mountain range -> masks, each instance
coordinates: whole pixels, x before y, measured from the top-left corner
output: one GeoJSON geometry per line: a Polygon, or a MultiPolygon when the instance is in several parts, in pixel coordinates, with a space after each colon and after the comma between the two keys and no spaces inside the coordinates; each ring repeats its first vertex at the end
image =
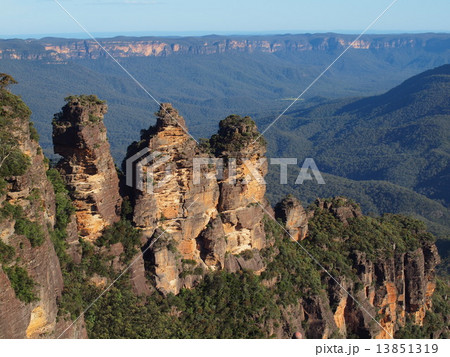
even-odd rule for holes
{"type": "MultiPolygon", "coordinates": [[[[309,184],[305,186],[277,187],[284,194],[297,192],[302,200],[309,203],[316,195],[325,196],[332,192],[349,196],[363,203],[366,212],[382,213],[387,212],[401,212],[423,217],[439,226],[433,227],[444,236],[448,234],[449,213],[447,208],[450,202],[449,189],[449,129],[450,101],[447,95],[450,91],[450,65],[445,65],[422,73],[407,80],[398,86],[381,95],[363,98],[336,100],[288,112],[267,134],[271,155],[283,157],[312,157],[323,172],[329,174],[328,185],[309,184]]],[[[271,117],[259,123],[262,128],[270,122],[271,117]]]]}

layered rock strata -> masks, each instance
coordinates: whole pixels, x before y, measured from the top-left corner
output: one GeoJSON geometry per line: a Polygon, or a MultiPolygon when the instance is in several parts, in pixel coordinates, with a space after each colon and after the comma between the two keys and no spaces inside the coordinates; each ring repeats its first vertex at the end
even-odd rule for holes
{"type": "MultiPolygon", "coordinates": [[[[433,34],[433,39],[426,36],[403,35],[399,36],[369,35],[357,41],[350,35],[328,34],[320,34],[307,35],[257,36],[243,38],[239,36],[227,37],[210,36],[198,38],[123,38],[101,39],[100,41],[103,47],[116,58],[141,57],[162,57],[176,55],[206,55],[222,53],[278,53],[282,52],[295,53],[302,53],[310,51],[331,51],[343,49],[349,46],[357,50],[377,50],[423,48],[434,50],[440,47],[445,48],[448,35],[444,34],[433,34]]],[[[0,59],[64,61],[76,59],[88,59],[93,60],[108,57],[99,44],[92,40],[81,40],[44,39],[40,40],[30,40],[0,41],[0,59]],[[24,51],[24,44],[29,46],[24,51]]]]}
{"type": "Polygon", "coordinates": [[[110,153],[110,146],[107,140],[106,129],[102,119],[107,111],[107,106],[95,96],[74,96],[67,98],[66,104],[60,113],[56,114],[53,123],[53,133],[54,151],[62,157],[57,167],[68,186],[76,209],[77,230],[80,236],[89,241],[93,241],[100,236],[105,227],[119,220],[120,208],[122,199],[119,194],[119,181],[113,160],[110,153]]]}
{"type": "MultiPolygon", "coordinates": [[[[228,268],[232,271],[245,267],[257,271],[263,268],[261,260],[257,258],[251,263],[238,263],[238,255],[247,250],[255,250],[255,256],[265,244],[265,236],[262,222],[263,212],[256,202],[264,202],[265,186],[248,176],[250,172],[243,162],[244,157],[254,164],[264,156],[265,148],[258,142],[250,145],[235,158],[230,157],[232,153],[224,150],[215,156],[210,152],[220,150],[214,146],[216,142],[232,144],[234,139],[229,131],[235,131],[241,139],[250,142],[252,138],[257,136],[256,126],[252,121],[241,127],[237,118],[222,121],[220,131],[205,148],[198,145],[187,133],[184,120],[170,104],[164,103],[157,114],[157,124],[143,133],[140,141],[132,144],[129,148],[126,163],[127,177],[133,177],[134,223],[152,240],[159,240],[152,250],[151,260],[156,281],[156,285],[161,291],[177,293],[182,286],[191,287],[205,269],[221,269],[228,268]],[[232,173],[229,161],[222,165],[221,160],[237,159],[232,173]],[[253,134],[248,136],[241,135],[246,132],[253,134]],[[218,175],[217,171],[222,171],[223,175],[218,175]]],[[[267,170],[265,165],[258,165],[259,174],[262,178],[267,170]]]]}
{"type": "MultiPolygon", "coordinates": [[[[309,310],[308,319],[314,326],[310,331],[310,337],[323,338],[340,335],[346,337],[350,334],[368,338],[392,338],[399,327],[404,326],[408,319],[418,326],[423,324],[426,312],[432,308],[432,297],[435,287],[435,269],[440,260],[436,246],[431,243],[424,243],[414,251],[404,252],[394,248],[393,255],[370,259],[366,253],[356,251],[351,255],[352,267],[362,285],[357,288],[354,282],[344,277],[336,276],[337,281],[327,277],[327,297],[321,296],[303,301],[300,310],[309,310]],[[357,303],[344,290],[351,292],[357,303]],[[371,317],[378,318],[379,326],[371,317]],[[315,320],[313,316],[319,316],[319,321],[315,320]],[[330,306],[336,306],[332,311],[330,306]]],[[[277,217],[282,220],[293,238],[301,237],[309,220],[314,217],[314,210],[305,210],[296,198],[288,197],[277,205],[275,210],[277,217]]],[[[317,200],[315,207],[320,211],[328,211],[345,225],[349,224],[350,220],[362,217],[362,213],[357,205],[342,197],[338,197],[332,200],[317,200]]],[[[343,237],[335,237],[341,239],[343,245],[343,237]]]]}

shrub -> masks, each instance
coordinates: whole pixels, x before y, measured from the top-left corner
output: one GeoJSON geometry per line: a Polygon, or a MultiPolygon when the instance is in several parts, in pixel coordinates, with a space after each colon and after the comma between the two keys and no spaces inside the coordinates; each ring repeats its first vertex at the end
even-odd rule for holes
{"type": "Polygon", "coordinates": [[[36,142],[39,142],[40,137],[35,127],[34,126],[33,122],[30,121],[29,124],[30,135],[30,139],[36,142]]]}
{"type": "Polygon", "coordinates": [[[198,266],[194,269],[193,274],[194,275],[203,275],[204,271],[204,269],[200,266],[198,266]]]}
{"type": "Polygon", "coordinates": [[[182,259],[182,263],[189,265],[195,265],[198,263],[195,260],[191,259],[182,259]]]}
{"type": "Polygon", "coordinates": [[[121,210],[121,214],[122,218],[126,220],[126,219],[130,218],[131,219],[133,212],[133,208],[128,197],[127,197],[123,199],[121,210]]]}
{"type": "Polygon", "coordinates": [[[103,104],[107,102],[102,100],[101,100],[95,95],[74,95],[64,98],[64,99],[67,103],[76,102],[80,103],[81,105],[92,104],[103,104]]]}
{"type": "Polygon", "coordinates": [[[15,84],[19,83],[10,75],[5,73],[0,73],[0,90],[4,90],[8,88],[11,84],[15,84]]]}
{"type": "Polygon", "coordinates": [[[36,222],[31,221],[27,218],[24,215],[23,209],[19,206],[13,205],[6,201],[3,206],[0,210],[0,217],[4,219],[6,218],[15,220],[15,233],[19,235],[24,235],[30,242],[33,247],[40,246],[44,242],[45,238],[45,234],[40,224],[36,222]]]}
{"type": "Polygon", "coordinates": [[[3,195],[5,193],[7,185],[7,183],[1,176],[0,179],[0,195],[3,195]]]}
{"type": "Polygon", "coordinates": [[[3,264],[10,263],[14,257],[15,253],[15,252],[14,248],[6,244],[2,241],[0,239],[0,263],[3,264]]]}
{"type": "Polygon", "coordinates": [[[40,190],[37,188],[33,188],[30,193],[27,199],[31,201],[35,201],[39,200],[41,193],[40,195],[40,190]]]}
{"type": "Polygon", "coordinates": [[[22,217],[23,217],[23,211],[22,207],[15,205],[10,204],[9,202],[5,202],[0,210],[0,214],[1,218],[7,218],[18,219],[22,217]]]}
{"type": "Polygon", "coordinates": [[[122,257],[123,262],[128,263],[138,252],[138,248],[140,244],[140,240],[141,234],[137,229],[132,226],[130,222],[122,219],[120,221],[106,228],[101,237],[96,240],[95,244],[99,246],[105,246],[109,247],[111,244],[122,243],[124,248],[124,252],[122,257]]]}
{"type": "Polygon", "coordinates": [[[69,192],[60,174],[57,170],[52,168],[47,171],[47,176],[53,186],[55,192],[56,212],[56,223],[55,228],[63,231],[67,226],[70,220],[70,218],[75,211],[75,209],[69,196],[69,192]]]}
{"type": "Polygon", "coordinates": [[[0,168],[0,177],[16,176],[20,176],[24,174],[30,165],[30,158],[18,149],[12,149],[8,157],[0,168]]]}
{"type": "Polygon", "coordinates": [[[72,215],[76,211],[68,194],[69,192],[59,172],[56,169],[52,168],[47,171],[47,177],[52,184],[55,193],[56,213],[56,222],[53,231],[50,232],[50,236],[56,252],[60,261],[61,265],[70,261],[66,252],[67,244],[65,240],[67,237],[67,233],[66,229],[72,215]]]}
{"type": "Polygon", "coordinates": [[[42,245],[45,239],[44,231],[39,223],[30,221],[26,218],[17,218],[15,225],[15,230],[16,234],[23,235],[28,239],[33,247],[42,245]]]}
{"type": "Polygon", "coordinates": [[[11,267],[3,267],[7,275],[12,287],[15,292],[17,298],[26,303],[30,303],[39,300],[33,291],[34,286],[36,285],[32,278],[28,274],[26,270],[21,267],[17,266],[11,267]]]}
{"type": "Polygon", "coordinates": [[[240,256],[245,260],[249,260],[253,258],[254,254],[252,250],[250,249],[248,249],[240,253],[240,256]]]}
{"type": "Polygon", "coordinates": [[[230,115],[219,123],[219,129],[218,134],[214,134],[209,141],[209,146],[204,140],[202,143],[202,147],[207,150],[209,150],[217,155],[221,155],[225,153],[228,155],[239,155],[239,152],[245,147],[250,144],[255,140],[257,140],[259,144],[265,146],[266,144],[265,140],[258,132],[255,122],[249,116],[243,117],[236,115],[230,115]]]}
{"type": "Polygon", "coordinates": [[[31,111],[28,107],[22,100],[20,97],[9,92],[10,91],[0,89],[0,98],[2,106],[7,106],[11,108],[14,117],[27,118],[31,115],[31,111]]]}
{"type": "Polygon", "coordinates": [[[171,240],[168,243],[167,248],[171,253],[176,254],[178,253],[178,249],[176,244],[175,241],[171,240]]]}
{"type": "Polygon", "coordinates": [[[93,114],[89,114],[89,122],[94,123],[92,124],[98,123],[102,121],[102,118],[94,115],[93,114]]]}

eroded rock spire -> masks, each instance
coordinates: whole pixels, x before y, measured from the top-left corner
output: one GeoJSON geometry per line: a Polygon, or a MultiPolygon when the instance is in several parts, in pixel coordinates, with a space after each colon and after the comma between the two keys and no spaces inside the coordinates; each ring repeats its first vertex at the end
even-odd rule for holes
{"type": "Polygon", "coordinates": [[[80,95],[66,98],[67,104],[63,107],[61,112],[55,115],[53,122],[53,135],[54,151],[63,157],[57,166],[67,184],[70,188],[76,211],[78,229],[79,233],[83,238],[92,241],[99,237],[105,227],[119,220],[121,200],[119,193],[119,182],[117,172],[110,151],[110,146],[107,140],[106,131],[103,118],[107,111],[107,105],[95,96],[80,95]]]}

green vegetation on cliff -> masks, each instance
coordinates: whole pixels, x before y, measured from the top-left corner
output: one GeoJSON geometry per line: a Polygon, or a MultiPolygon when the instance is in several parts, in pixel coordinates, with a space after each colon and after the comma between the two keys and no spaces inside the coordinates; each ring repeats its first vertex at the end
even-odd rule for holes
{"type": "Polygon", "coordinates": [[[124,251],[121,258],[124,263],[129,263],[134,256],[138,253],[138,246],[139,248],[141,233],[136,229],[135,229],[129,221],[125,219],[121,219],[120,221],[105,229],[105,230],[100,238],[96,240],[95,244],[100,247],[104,246],[108,248],[113,244],[120,243],[123,245],[124,251]]]}
{"type": "Polygon", "coordinates": [[[97,104],[97,105],[106,103],[106,101],[102,100],[99,99],[97,95],[70,95],[72,96],[65,97],[64,100],[68,103],[78,103],[83,106],[87,106],[89,104],[97,104]]]}
{"type": "Polygon", "coordinates": [[[3,268],[7,275],[11,285],[18,299],[26,303],[30,303],[39,300],[33,290],[36,284],[33,280],[28,274],[26,270],[19,266],[15,265],[10,267],[3,267],[3,268]]]}
{"type": "MultiPolygon", "coordinates": [[[[140,234],[129,222],[122,220],[105,229],[104,234],[96,241],[94,245],[86,241],[81,240],[82,254],[80,265],[73,262],[62,249],[65,248],[59,239],[54,241],[55,247],[61,246],[55,250],[57,250],[61,262],[64,281],[64,288],[62,296],[59,302],[60,314],[69,313],[74,320],[96,297],[101,292],[98,287],[94,284],[92,279],[99,278],[107,278],[109,282],[118,275],[112,267],[114,256],[100,251],[102,247],[108,248],[113,244],[118,243],[122,243],[124,250],[120,259],[122,263],[129,264],[131,259],[137,252],[137,246],[139,242],[140,234]]],[[[126,273],[124,277],[129,277],[126,273]]]]}
{"type": "Polygon", "coordinates": [[[0,209],[0,219],[15,219],[15,224],[14,226],[16,234],[23,235],[28,239],[33,247],[42,245],[45,239],[45,235],[42,226],[37,222],[32,221],[28,219],[25,215],[23,210],[21,206],[13,205],[6,201],[0,209]]]}
{"type": "Polygon", "coordinates": [[[67,237],[67,233],[66,229],[71,217],[74,213],[75,209],[69,196],[69,192],[59,172],[55,168],[50,168],[47,172],[47,177],[52,184],[55,194],[56,221],[53,230],[50,231],[51,238],[57,254],[61,262],[68,259],[66,252],[67,244],[65,240],[67,237]]]}
{"type": "MultiPolygon", "coordinates": [[[[12,78],[7,81],[3,81],[6,75],[0,72],[0,80],[6,84],[0,87],[0,178],[0,187],[5,177],[12,176],[19,176],[24,174],[30,164],[29,159],[19,148],[19,143],[22,138],[25,129],[21,125],[23,120],[28,120],[32,112],[19,97],[10,93],[7,88],[9,84],[17,83],[12,78]]],[[[37,133],[32,131],[33,139],[37,133]]],[[[27,121],[27,126],[29,125],[27,121]]]]}
{"type": "Polygon", "coordinates": [[[9,245],[5,244],[4,242],[0,240],[0,264],[5,264],[10,263],[13,259],[15,255],[15,251],[14,248],[9,245]]]}
{"type": "MultiPolygon", "coordinates": [[[[33,125],[29,120],[31,112],[19,96],[14,95],[9,92],[9,86],[17,83],[12,76],[0,72],[0,194],[1,198],[0,205],[0,223],[7,221],[14,221],[14,234],[26,236],[32,247],[41,246],[45,239],[44,229],[39,222],[29,219],[30,215],[18,204],[12,204],[3,198],[11,177],[24,175],[30,167],[30,159],[21,146],[30,139],[35,141],[39,140],[37,132],[33,125]]],[[[15,251],[23,248],[23,241],[16,247],[12,241],[5,242],[0,239],[0,267],[6,274],[17,298],[22,302],[29,303],[39,300],[34,290],[36,284],[23,265],[20,255],[15,251]]],[[[39,190],[32,189],[27,199],[35,202],[40,196],[39,190]]]]}
{"type": "Polygon", "coordinates": [[[240,153],[251,145],[256,140],[260,144],[265,146],[265,139],[260,134],[254,121],[249,116],[242,117],[238,115],[231,115],[219,122],[219,129],[218,133],[213,135],[209,141],[210,151],[217,156],[225,155],[230,156],[239,156],[240,153]]]}

